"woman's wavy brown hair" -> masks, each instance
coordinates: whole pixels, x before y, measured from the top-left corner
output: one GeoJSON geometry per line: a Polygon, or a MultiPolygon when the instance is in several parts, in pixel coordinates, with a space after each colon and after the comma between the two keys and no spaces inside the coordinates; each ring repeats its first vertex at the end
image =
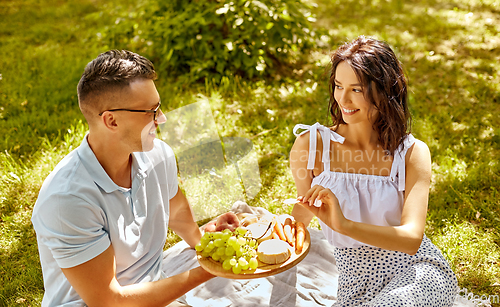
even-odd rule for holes
{"type": "Polygon", "coordinates": [[[345,124],[338,102],[334,99],[335,85],[335,75],[338,64],[344,61],[351,66],[362,86],[364,97],[372,104],[379,114],[373,125],[373,129],[378,133],[379,141],[384,150],[393,155],[411,129],[411,116],[408,109],[407,82],[402,66],[395,54],[388,44],[382,41],[371,38],[361,36],[356,39],[341,46],[331,56],[331,68],[329,84],[330,92],[329,110],[333,121],[333,128],[336,130],[340,124],[345,124]]]}

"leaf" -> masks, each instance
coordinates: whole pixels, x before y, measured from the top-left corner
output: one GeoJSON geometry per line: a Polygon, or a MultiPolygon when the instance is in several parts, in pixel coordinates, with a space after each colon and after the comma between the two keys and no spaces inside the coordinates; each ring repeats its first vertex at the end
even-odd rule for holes
{"type": "Polygon", "coordinates": [[[222,61],[218,61],[216,67],[216,71],[222,74],[224,71],[224,70],[226,63],[222,61]]]}
{"type": "Polygon", "coordinates": [[[173,51],[175,50],[171,49],[170,49],[167,54],[166,56],[166,60],[169,61],[171,58],[173,54],[173,51]]]}

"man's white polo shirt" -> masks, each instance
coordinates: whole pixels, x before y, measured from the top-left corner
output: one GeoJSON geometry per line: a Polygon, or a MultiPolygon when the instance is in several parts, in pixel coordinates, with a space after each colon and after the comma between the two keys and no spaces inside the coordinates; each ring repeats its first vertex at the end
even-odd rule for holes
{"type": "Polygon", "coordinates": [[[160,140],[155,140],[155,146],[150,152],[133,153],[132,172],[132,189],[126,189],[118,186],[111,180],[96,158],[85,137],[81,145],[62,160],[44,182],[33,210],[32,222],[36,231],[44,282],[45,290],[42,306],[84,306],[83,302],[69,283],[60,269],[73,267],[90,260],[102,253],[112,244],[116,259],[116,276],[121,285],[158,280],[162,277],[161,265],[163,248],[167,237],[169,214],[169,201],[178,192],[177,169],[174,154],[170,147],[160,140]]]}

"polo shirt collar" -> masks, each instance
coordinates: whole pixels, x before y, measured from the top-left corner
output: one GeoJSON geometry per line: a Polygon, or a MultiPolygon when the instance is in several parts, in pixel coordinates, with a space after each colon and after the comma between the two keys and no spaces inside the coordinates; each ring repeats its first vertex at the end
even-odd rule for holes
{"type": "Polygon", "coordinates": [[[133,177],[135,176],[139,176],[139,178],[144,179],[146,178],[149,171],[153,169],[153,166],[148,156],[143,152],[136,152],[132,153],[132,171],[133,177]]]}
{"type": "MultiPolygon", "coordinates": [[[[118,190],[123,189],[112,181],[112,180],[103,168],[90,147],[87,140],[88,134],[87,134],[81,144],[77,149],[78,155],[82,163],[96,184],[107,193],[111,193],[118,190]]],[[[132,179],[138,175],[140,179],[145,179],[149,170],[152,169],[152,164],[144,153],[132,153],[132,179]]]]}

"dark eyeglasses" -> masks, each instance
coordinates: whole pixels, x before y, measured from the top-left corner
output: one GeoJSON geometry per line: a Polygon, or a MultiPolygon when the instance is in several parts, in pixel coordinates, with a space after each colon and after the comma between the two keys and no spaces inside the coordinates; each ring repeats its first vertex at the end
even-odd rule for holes
{"type": "Polygon", "coordinates": [[[157,117],[158,112],[159,114],[161,103],[161,99],[158,103],[158,106],[153,110],[141,110],[123,109],[116,109],[106,110],[98,114],[100,117],[104,112],[109,111],[107,112],[123,111],[141,113],[153,113],[153,120],[156,121],[157,117]]]}

